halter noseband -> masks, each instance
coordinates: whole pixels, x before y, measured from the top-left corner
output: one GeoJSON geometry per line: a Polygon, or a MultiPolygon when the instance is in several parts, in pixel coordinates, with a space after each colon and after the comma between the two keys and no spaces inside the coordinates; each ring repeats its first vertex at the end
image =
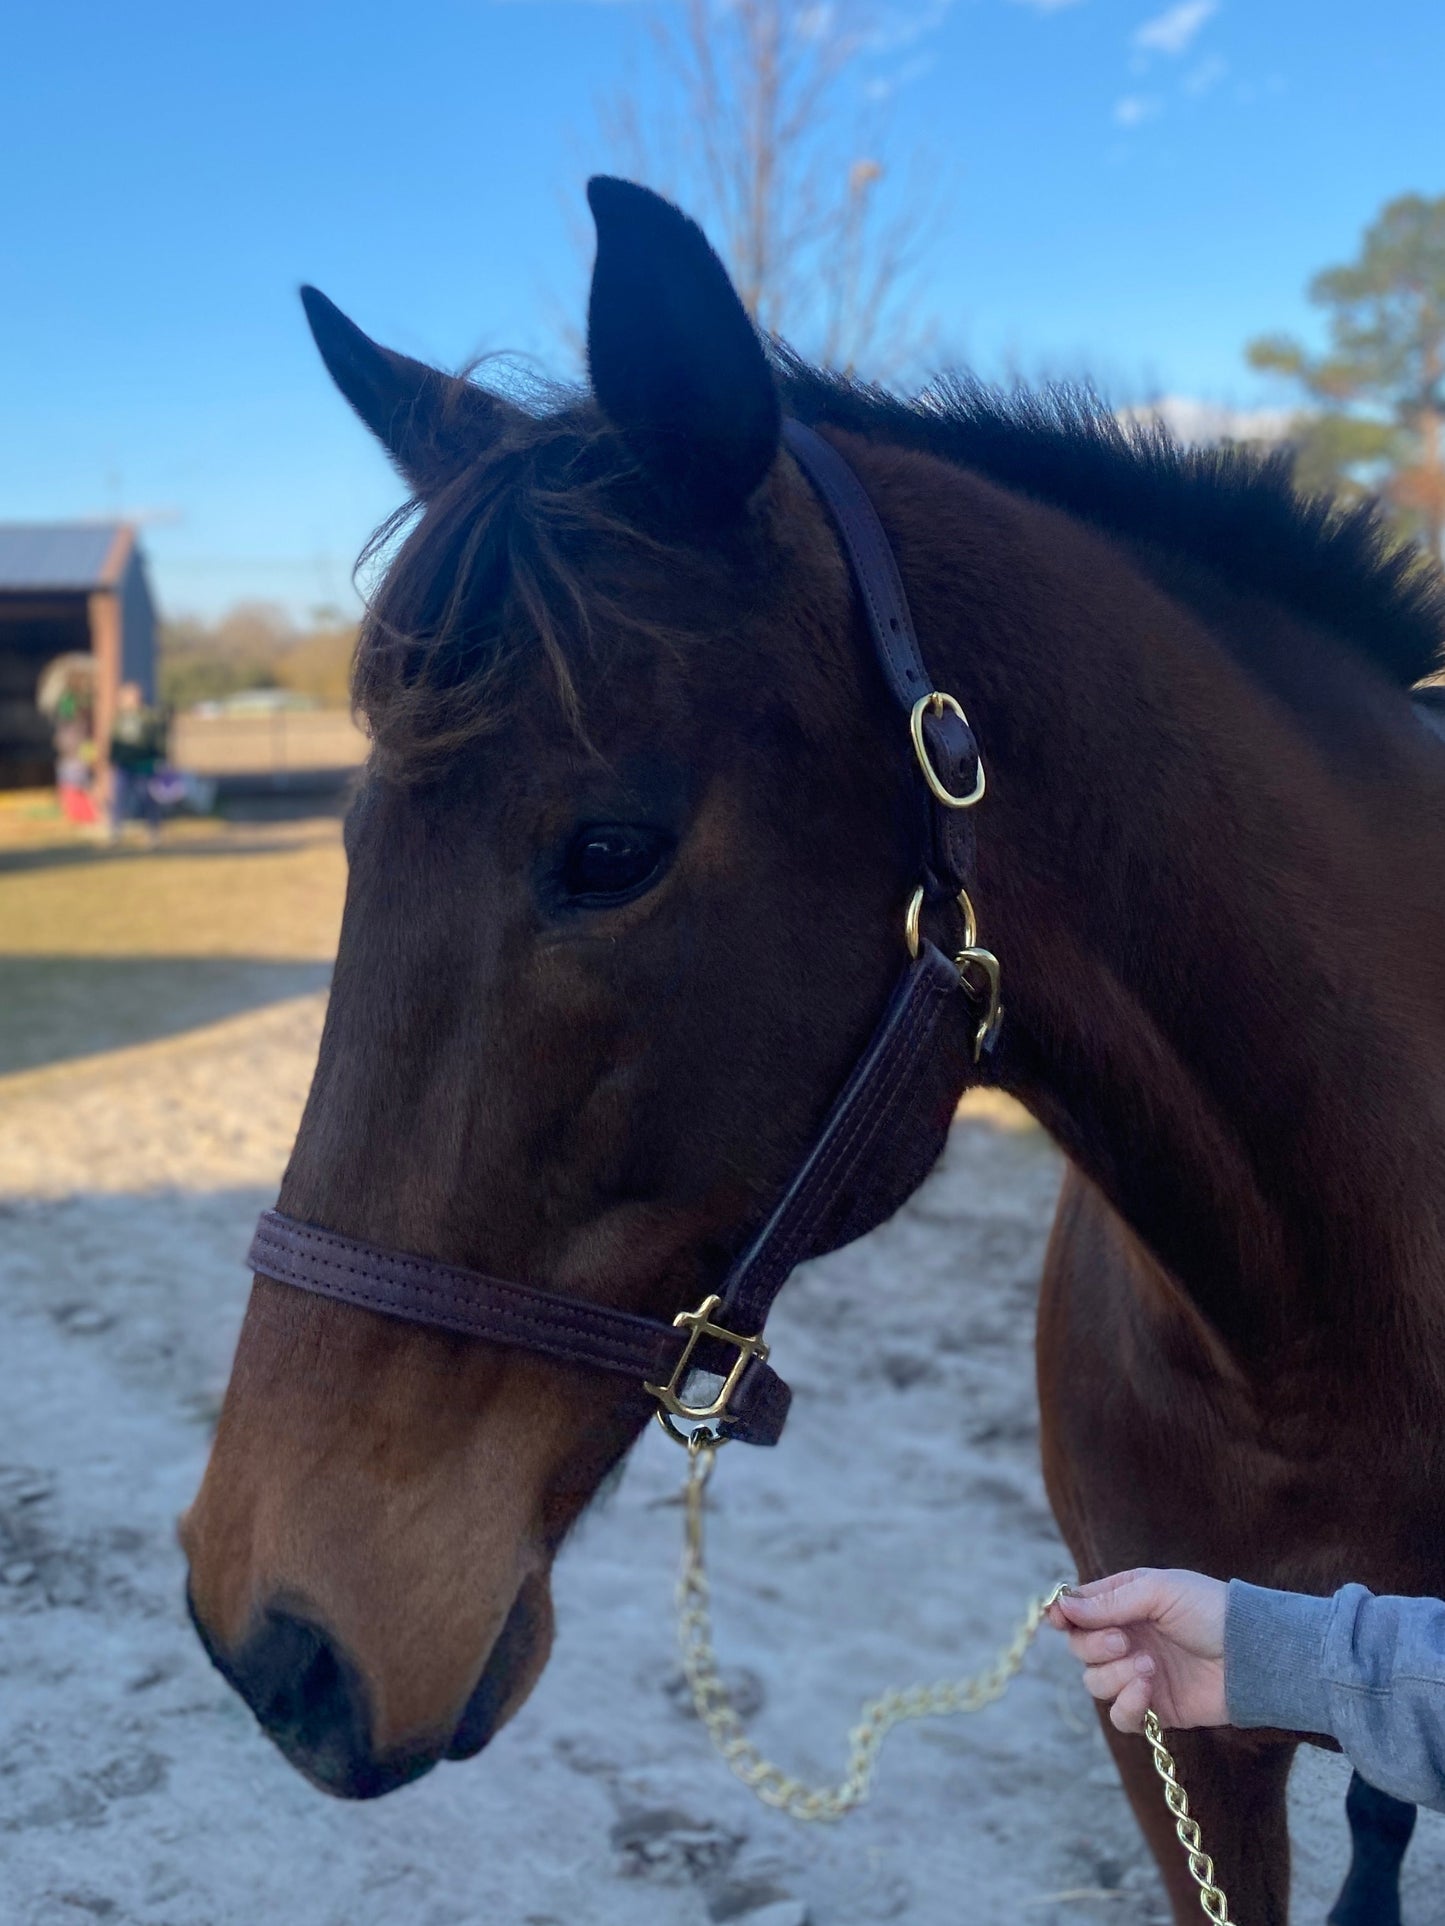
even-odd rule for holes
{"type": "Polygon", "coordinates": [[[913,1143],[906,1175],[859,1214],[855,1193],[869,1194],[868,1173],[907,1124],[917,1085],[937,1056],[939,1022],[962,992],[974,1017],[973,1058],[992,1046],[1001,1018],[998,962],[980,946],[968,887],[976,872],[971,807],[983,796],[986,777],[964,709],[928,679],[895,557],[876,511],[857,475],[830,443],[798,421],[784,422],[783,441],[827,507],[847,555],[879,662],[892,694],[906,716],[921,780],[921,880],[908,907],[904,930],[909,955],[886,1009],[801,1166],[759,1233],[700,1307],[665,1322],[350,1239],[267,1210],[260,1218],[247,1261],[260,1276],[377,1312],[629,1379],[658,1400],[660,1420],[673,1436],[686,1439],[680,1424],[703,1428],[716,1438],[773,1445],[783,1429],[792,1393],[770,1364],[762,1334],[772,1303],[798,1263],[855,1236],[896,1209],[921,1179],[938,1149],[913,1143]],[[955,901],[963,915],[964,945],[952,961],[920,932],[923,905],[955,901]],[[722,1382],[704,1393],[691,1393],[697,1371],[722,1382]],[[842,1216],[847,1234],[829,1238],[842,1216]]]}

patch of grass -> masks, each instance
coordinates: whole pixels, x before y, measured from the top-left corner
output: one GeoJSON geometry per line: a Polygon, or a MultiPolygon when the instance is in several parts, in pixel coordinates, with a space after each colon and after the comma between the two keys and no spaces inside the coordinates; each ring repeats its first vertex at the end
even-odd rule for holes
{"type": "Polygon", "coordinates": [[[21,852],[0,859],[0,956],[250,957],[325,962],[334,957],[345,883],[339,823],[325,820],[279,826],[200,826],[189,836],[170,831],[154,852],[130,841],[112,849],[80,846],[21,852]]]}

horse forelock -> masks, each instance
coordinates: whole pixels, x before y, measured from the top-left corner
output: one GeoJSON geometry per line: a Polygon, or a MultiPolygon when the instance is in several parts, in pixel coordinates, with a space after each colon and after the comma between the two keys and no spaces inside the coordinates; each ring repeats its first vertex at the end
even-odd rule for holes
{"type": "Polygon", "coordinates": [[[374,533],[361,561],[387,564],[362,624],[353,671],[352,698],[372,735],[379,763],[393,777],[423,776],[504,729],[541,687],[584,752],[591,749],[589,695],[606,683],[617,689],[622,663],[661,656],[687,665],[695,683],[725,700],[728,686],[759,688],[758,664],[739,658],[739,635],[746,626],[779,640],[766,665],[767,692],[809,735],[843,720],[856,666],[851,636],[818,618],[817,577],[831,578],[841,608],[845,577],[817,506],[799,476],[775,473],[740,518],[724,527],[701,526],[668,502],[591,400],[575,394],[546,412],[515,413],[504,436],[430,500],[411,499],[374,533]],[[790,578],[801,593],[785,593],[784,575],[801,564],[804,576],[790,578]],[[788,648],[782,630],[808,630],[788,648]]]}

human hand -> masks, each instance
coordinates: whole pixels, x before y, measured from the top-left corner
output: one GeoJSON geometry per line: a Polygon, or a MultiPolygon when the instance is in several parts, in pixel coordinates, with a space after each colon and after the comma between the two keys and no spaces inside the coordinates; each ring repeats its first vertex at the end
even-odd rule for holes
{"type": "Polygon", "coordinates": [[[1060,1596],[1048,1613],[1049,1623],[1068,1634],[1071,1652],[1084,1663],[1084,1686],[1095,1699],[1112,1702],[1110,1720],[1120,1732],[1141,1732],[1146,1711],[1152,1707],[1164,1727],[1178,1729],[1227,1724],[1223,1653],[1227,1588],[1222,1582],[1190,1571],[1139,1569],[1106,1577],[1060,1596]]]}

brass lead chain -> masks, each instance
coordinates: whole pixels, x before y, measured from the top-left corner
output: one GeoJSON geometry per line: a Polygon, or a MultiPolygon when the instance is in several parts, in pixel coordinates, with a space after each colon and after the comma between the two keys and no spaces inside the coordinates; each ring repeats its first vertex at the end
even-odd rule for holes
{"type": "Polygon", "coordinates": [[[1231,1926],[1226,1894],[1215,1882],[1213,1859],[1203,1849],[1199,1825],[1190,1812],[1187,1796],[1176,1775],[1175,1762],[1164,1744],[1161,1725],[1154,1711],[1148,1710],[1145,1716],[1145,1736],[1152,1750],[1154,1768],[1163,1783],[1166,1803],[1175,1820],[1176,1834],[1187,1855],[1190,1873],[1200,1890],[1200,1904],[1205,1915],[1218,1926],[1231,1926]]]}
{"type": "Polygon", "coordinates": [[[850,1736],[847,1770],[837,1786],[812,1788],[765,1758],[749,1738],[719,1674],[711,1629],[710,1596],[704,1556],[705,1493],[716,1456],[716,1445],[695,1433],[689,1444],[689,1464],[686,1488],[686,1542],[678,1589],[679,1637],[682,1661],[697,1712],[719,1754],[732,1771],[761,1800],[803,1822],[835,1822],[866,1799],[882,1744],[893,1727],[907,1721],[977,1712],[1001,1698],[1020,1667],[1049,1606],[1062,1586],[1046,1599],[1034,1599],[1008,1647],[990,1665],[971,1677],[895,1688],[866,1703],[850,1736]]]}
{"type": "MultiPolygon", "coordinates": [[[[724,1763],[759,1800],[801,1822],[834,1823],[866,1800],[886,1735],[907,1721],[975,1713],[1000,1699],[1016,1676],[1050,1606],[1067,1587],[1061,1582],[1048,1595],[1033,1599],[1007,1648],[989,1665],[970,1677],[893,1688],[864,1704],[850,1736],[846,1773],[834,1787],[812,1787],[767,1759],[748,1736],[719,1672],[712,1632],[709,1583],[705,1563],[705,1500],[717,1452],[717,1440],[697,1431],[688,1439],[688,1473],[684,1493],[686,1516],[685,1546],[677,1590],[679,1644],[682,1662],[697,1714],[724,1763]]],[[[1152,1710],[1146,1716],[1146,1734],[1193,1878],[1200,1887],[1202,1909],[1215,1926],[1231,1926],[1225,1893],[1214,1883],[1214,1871],[1152,1710]]]]}

